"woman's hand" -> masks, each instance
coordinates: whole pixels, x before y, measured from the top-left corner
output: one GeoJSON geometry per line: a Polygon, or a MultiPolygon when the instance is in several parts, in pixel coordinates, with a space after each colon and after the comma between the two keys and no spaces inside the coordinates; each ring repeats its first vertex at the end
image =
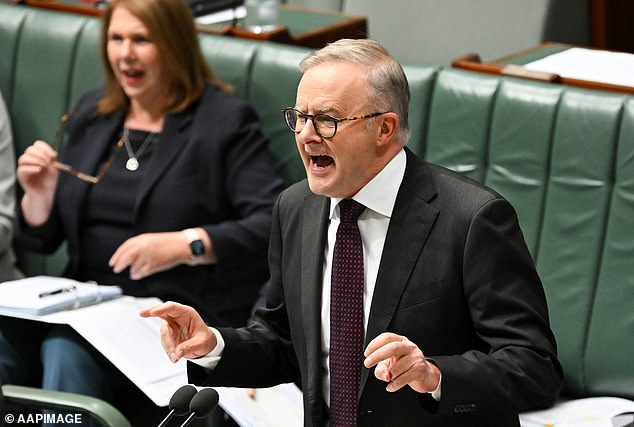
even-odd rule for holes
{"type": "Polygon", "coordinates": [[[42,225],[48,218],[52,209],[59,175],[59,171],[53,166],[53,162],[57,157],[57,152],[44,141],[37,140],[18,158],[17,179],[25,193],[21,203],[24,217],[28,225],[34,227],[42,225]]]}
{"type": "Polygon", "coordinates": [[[187,264],[190,259],[190,250],[189,245],[182,232],[145,233],[135,236],[127,240],[120,245],[109,260],[109,265],[116,274],[129,267],[131,280],[139,280],[156,273],[167,270],[181,264],[187,264]]]}

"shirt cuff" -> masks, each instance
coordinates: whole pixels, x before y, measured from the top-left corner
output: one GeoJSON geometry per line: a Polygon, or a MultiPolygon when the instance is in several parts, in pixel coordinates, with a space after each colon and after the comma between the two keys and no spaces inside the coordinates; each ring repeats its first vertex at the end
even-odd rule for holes
{"type": "Polygon", "coordinates": [[[441,372],[439,382],[437,387],[434,391],[429,393],[437,402],[439,402],[441,398],[441,390],[442,378],[442,374],[441,372]]]}
{"type": "Polygon", "coordinates": [[[189,361],[207,369],[214,369],[219,362],[225,347],[225,343],[223,338],[219,331],[213,327],[209,327],[209,330],[215,335],[217,343],[213,350],[205,356],[195,359],[189,359],[189,361]]]}

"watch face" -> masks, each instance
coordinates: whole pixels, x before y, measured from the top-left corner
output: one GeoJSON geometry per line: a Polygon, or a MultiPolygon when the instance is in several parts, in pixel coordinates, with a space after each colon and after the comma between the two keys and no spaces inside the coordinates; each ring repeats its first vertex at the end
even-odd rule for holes
{"type": "Polygon", "coordinates": [[[204,245],[202,241],[203,240],[195,240],[190,243],[191,250],[193,255],[195,256],[199,256],[204,254],[204,245]]]}

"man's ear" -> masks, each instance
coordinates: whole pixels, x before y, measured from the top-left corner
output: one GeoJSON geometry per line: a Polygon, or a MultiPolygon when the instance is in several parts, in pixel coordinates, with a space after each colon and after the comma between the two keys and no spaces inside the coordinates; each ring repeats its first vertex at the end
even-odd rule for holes
{"type": "Polygon", "coordinates": [[[387,112],[377,117],[378,125],[379,125],[378,132],[378,144],[381,145],[388,143],[393,139],[398,129],[399,123],[399,117],[396,113],[392,112],[387,112]]]}

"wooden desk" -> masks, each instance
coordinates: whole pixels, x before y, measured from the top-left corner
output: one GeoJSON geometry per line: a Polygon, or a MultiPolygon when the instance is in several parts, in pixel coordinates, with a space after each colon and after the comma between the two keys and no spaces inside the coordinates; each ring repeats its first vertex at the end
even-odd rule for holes
{"type": "MultiPolygon", "coordinates": [[[[197,28],[201,32],[239,37],[316,48],[322,47],[326,44],[342,38],[367,38],[367,21],[366,17],[281,4],[279,18],[280,26],[273,30],[261,33],[250,32],[241,26],[242,20],[238,20],[238,25],[234,26],[229,23],[207,25],[197,24],[197,28]]],[[[43,8],[67,12],[98,16],[102,13],[99,3],[91,0],[23,0],[27,6],[43,8]]]]}
{"type": "Polygon", "coordinates": [[[550,73],[528,70],[522,66],[526,64],[556,53],[562,52],[576,46],[566,44],[554,43],[544,43],[534,48],[499,58],[486,63],[481,62],[479,55],[475,54],[471,54],[465,55],[454,60],[451,64],[454,67],[473,71],[499,75],[505,75],[573,86],[593,89],[634,94],[634,86],[624,86],[591,80],[584,80],[562,76],[554,73],[550,73]]]}
{"type": "Polygon", "coordinates": [[[234,26],[229,23],[209,25],[197,25],[199,31],[215,34],[222,34],[245,38],[263,40],[314,48],[318,48],[342,38],[353,38],[358,39],[367,37],[367,21],[365,17],[345,14],[323,10],[319,10],[283,4],[280,6],[279,27],[271,31],[260,33],[256,33],[246,30],[242,25],[242,20],[238,20],[238,25],[234,26]]]}

